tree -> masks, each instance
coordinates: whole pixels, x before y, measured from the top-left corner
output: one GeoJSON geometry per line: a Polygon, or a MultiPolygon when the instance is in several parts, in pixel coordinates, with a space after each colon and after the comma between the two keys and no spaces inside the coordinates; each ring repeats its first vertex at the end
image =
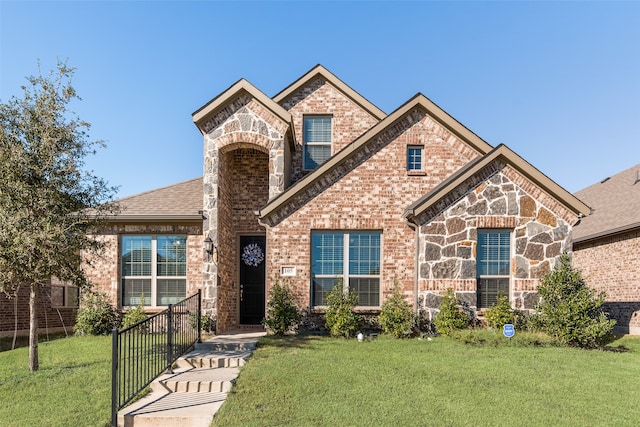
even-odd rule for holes
{"type": "Polygon", "coordinates": [[[595,296],[595,291],[589,288],[582,277],[581,271],[573,268],[569,255],[563,253],[552,271],[543,277],[537,291],[541,299],[536,307],[542,329],[547,333],[555,337],[564,344],[586,348],[595,348],[606,344],[615,326],[615,320],[609,320],[601,308],[606,296],[604,291],[595,296]]]}
{"type": "Polygon", "coordinates": [[[0,291],[8,293],[18,286],[28,286],[30,290],[30,337],[29,366],[32,371],[38,370],[37,336],[39,295],[42,287],[54,277],[81,287],[89,286],[82,267],[81,252],[97,253],[103,246],[90,236],[103,222],[107,214],[116,213],[117,205],[111,201],[117,188],[107,186],[106,181],[83,169],[85,156],[95,153],[96,147],[105,146],[101,141],[88,141],[89,124],[81,120],[68,107],[70,102],[79,98],[71,84],[74,69],[59,61],[56,69],[45,75],[27,77],[28,84],[22,87],[23,95],[0,103],[0,291]]]}

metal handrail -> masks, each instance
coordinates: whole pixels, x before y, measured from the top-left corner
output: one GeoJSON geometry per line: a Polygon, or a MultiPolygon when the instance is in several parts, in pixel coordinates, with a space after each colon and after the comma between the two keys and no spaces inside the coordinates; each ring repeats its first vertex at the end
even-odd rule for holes
{"type": "Polygon", "coordinates": [[[126,328],[112,330],[112,382],[111,427],[117,427],[117,413],[164,372],[171,374],[173,363],[197,342],[201,342],[201,292],[199,289],[197,293],[175,304],[171,305],[166,309],[126,328]]]}

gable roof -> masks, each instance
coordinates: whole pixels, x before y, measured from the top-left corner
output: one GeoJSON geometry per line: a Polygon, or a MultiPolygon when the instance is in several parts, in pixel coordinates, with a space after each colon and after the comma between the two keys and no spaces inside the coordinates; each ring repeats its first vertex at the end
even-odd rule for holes
{"type": "Polygon", "coordinates": [[[382,120],[386,115],[384,112],[353,89],[321,65],[317,65],[273,97],[274,101],[279,104],[300,88],[318,76],[322,77],[332,85],[338,89],[358,105],[378,120],[382,120]]]}
{"type": "Polygon", "coordinates": [[[201,221],[203,205],[203,177],[194,179],[123,198],[116,201],[121,206],[121,212],[109,221],[122,222],[144,222],[157,221],[161,222],[172,221],[201,221]]]}
{"type": "MultiPolygon", "coordinates": [[[[202,124],[204,124],[209,117],[213,116],[225,107],[227,103],[243,92],[248,94],[270,111],[286,123],[291,124],[291,114],[282,107],[245,79],[241,79],[194,112],[192,116],[194,122],[203,135],[205,132],[202,128],[202,124]]],[[[293,130],[293,125],[289,127],[293,130]]]]}
{"type": "Polygon", "coordinates": [[[476,159],[449,177],[424,196],[409,206],[405,211],[404,216],[410,219],[416,217],[440,200],[468,179],[497,159],[502,159],[543,189],[576,214],[589,215],[589,207],[523,159],[504,144],[501,144],[483,156],[476,159]]]}
{"type": "Polygon", "coordinates": [[[347,159],[356,152],[361,149],[392,125],[416,108],[420,108],[436,121],[482,154],[489,152],[492,148],[490,145],[451,116],[422,94],[420,92],[382,120],[361,136],[349,144],[308,175],[290,187],[283,193],[273,199],[259,211],[262,218],[274,211],[300,192],[312,185],[326,173],[347,159]]]}
{"type": "Polygon", "coordinates": [[[630,168],[577,192],[576,196],[583,200],[593,208],[592,214],[588,217],[583,219],[579,225],[574,228],[574,242],[577,243],[627,231],[636,228],[640,228],[640,163],[630,168]]]}

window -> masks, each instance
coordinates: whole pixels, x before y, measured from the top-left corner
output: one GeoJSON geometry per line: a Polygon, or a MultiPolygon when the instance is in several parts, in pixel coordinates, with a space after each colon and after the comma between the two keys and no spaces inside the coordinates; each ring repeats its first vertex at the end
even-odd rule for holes
{"type": "Polygon", "coordinates": [[[163,306],[176,303],[186,298],[186,238],[182,236],[123,236],[121,244],[122,288],[122,306],[129,306],[138,305],[142,303],[146,306],[163,306]]]}
{"type": "Polygon", "coordinates": [[[418,172],[423,170],[423,146],[407,146],[407,171],[412,172],[418,172]]]}
{"type": "Polygon", "coordinates": [[[353,232],[313,232],[311,242],[312,298],[314,306],[321,306],[326,305],[326,296],[341,279],[345,291],[350,291],[358,295],[358,306],[375,307],[380,306],[380,232],[353,232]]]}
{"type": "Polygon", "coordinates": [[[75,286],[60,284],[51,284],[51,306],[57,308],[77,308],[79,305],[79,288],[75,286]]]}
{"type": "Polygon", "coordinates": [[[495,304],[499,296],[509,296],[510,266],[510,232],[505,230],[478,230],[477,267],[477,276],[478,280],[477,291],[477,308],[488,308],[495,304]]]}
{"type": "Polygon", "coordinates": [[[303,158],[304,156],[303,166],[304,170],[312,170],[325,162],[331,155],[331,124],[332,120],[330,116],[305,116],[303,120],[303,158]]]}

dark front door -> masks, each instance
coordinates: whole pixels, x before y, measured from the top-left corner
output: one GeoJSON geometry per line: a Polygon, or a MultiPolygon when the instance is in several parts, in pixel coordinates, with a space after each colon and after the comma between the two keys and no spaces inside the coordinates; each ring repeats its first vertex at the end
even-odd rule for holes
{"type": "Polygon", "coordinates": [[[249,325],[259,325],[265,316],[265,252],[266,240],[265,236],[240,236],[240,243],[240,324],[249,325]]]}

